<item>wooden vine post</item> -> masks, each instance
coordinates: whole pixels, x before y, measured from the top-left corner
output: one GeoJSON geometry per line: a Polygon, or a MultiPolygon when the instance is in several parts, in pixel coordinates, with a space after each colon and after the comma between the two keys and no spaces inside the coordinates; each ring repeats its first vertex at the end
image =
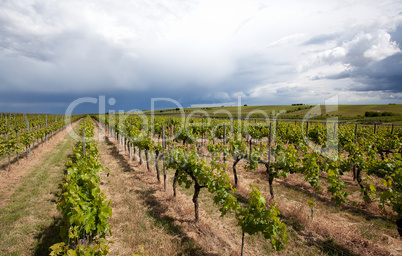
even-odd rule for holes
{"type": "Polygon", "coordinates": [[[333,135],[334,140],[336,138],[335,134],[336,135],[337,126],[337,122],[334,122],[333,135]]]}
{"type": "MultiPolygon", "coordinates": [[[[356,166],[354,163],[352,168],[353,170],[353,180],[356,180],[357,178],[357,173],[356,166]]],[[[356,122],[355,127],[355,132],[354,130],[355,138],[355,143],[357,146],[358,135],[357,133],[358,129],[358,125],[356,122]]]]}
{"type": "Polygon", "coordinates": [[[270,165],[271,159],[271,149],[272,133],[272,122],[270,122],[269,131],[268,149],[268,165],[270,165]]]}
{"type": "MultiPolygon", "coordinates": [[[[8,152],[8,172],[12,171],[11,170],[11,159],[10,152],[8,152]]],[[[8,123],[7,119],[7,115],[5,115],[5,118],[6,128],[8,123]]],[[[6,132],[6,140],[8,140],[8,132],[6,132]]]]}
{"type": "Polygon", "coordinates": [[[86,153],[85,148],[85,129],[82,129],[82,143],[83,155],[85,158],[86,153]]]}
{"type": "MultiPolygon", "coordinates": [[[[8,172],[12,171],[11,170],[11,157],[9,149],[8,152],[9,150],[8,155],[8,172]]],[[[6,140],[8,140],[8,133],[6,133],[6,140]]]]}
{"type": "Polygon", "coordinates": [[[307,122],[306,127],[306,134],[308,137],[309,124],[308,120],[307,122]]]}
{"type": "MultiPolygon", "coordinates": [[[[28,146],[29,158],[31,158],[31,147],[30,142],[28,146]]],[[[27,126],[27,130],[29,134],[30,131],[29,122],[27,118],[26,120],[27,126]]]]}
{"type": "Polygon", "coordinates": [[[162,154],[163,168],[164,184],[164,191],[166,191],[167,183],[166,167],[165,158],[166,143],[165,138],[165,134],[164,125],[162,125],[162,154]]]}
{"type": "Polygon", "coordinates": [[[242,232],[242,236],[241,249],[241,256],[245,255],[244,254],[244,246],[245,242],[244,244],[245,238],[245,234],[246,233],[242,232]]]}
{"type": "Polygon", "coordinates": [[[358,125],[356,122],[355,127],[355,133],[354,131],[355,135],[355,141],[357,144],[358,136],[357,132],[358,128],[358,125]]]}
{"type": "Polygon", "coordinates": [[[226,123],[224,123],[223,126],[223,132],[222,147],[223,161],[225,164],[226,160],[226,156],[224,150],[224,146],[226,143],[225,144],[226,139],[225,135],[226,129],[226,123]]]}
{"type": "Polygon", "coordinates": [[[132,127],[131,118],[130,120],[129,132],[128,135],[129,133],[128,138],[128,144],[129,158],[130,164],[132,161],[132,146],[130,140],[131,142],[131,135],[130,135],[132,127]]]}
{"type": "Polygon", "coordinates": [[[202,117],[202,136],[201,143],[203,147],[204,144],[204,117],[202,117]]]}

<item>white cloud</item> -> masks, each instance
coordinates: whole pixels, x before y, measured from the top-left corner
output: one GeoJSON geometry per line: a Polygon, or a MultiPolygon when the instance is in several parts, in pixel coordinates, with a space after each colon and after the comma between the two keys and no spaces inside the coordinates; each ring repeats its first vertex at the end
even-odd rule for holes
{"type": "Polygon", "coordinates": [[[364,56],[368,58],[370,58],[376,61],[379,61],[384,59],[401,51],[398,47],[398,45],[394,42],[390,41],[391,37],[386,31],[381,30],[376,36],[377,36],[373,41],[373,42],[368,50],[364,52],[364,56]]]}
{"type": "Polygon", "coordinates": [[[349,40],[341,39],[336,42],[340,46],[334,45],[333,48],[325,49],[317,53],[311,54],[317,58],[312,60],[311,63],[306,65],[304,69],[308,68],[308,66],[315,67],[325,65],[331,65],[338,63],[355,66],[363,66],[375,61],[379,61],[387,57],[400,52],[400,50],[395,42],[390,41],[390,36],[385,30],[374,30],[366,33],[358,32],[349,40]]]}
{"type": "Polygon", "coordinates": [[[318,59],[323,62],[327,62],[331,64],[333,63],[342,61],[346,56],[347,52],[347,49],[344,47],[338,46],[340,47],[334,47],[336,48],[326,50],[318,54],[318,59]]]}
{"type": "Polygon", "coordinates": [[[302,39],[305,38],[306,35],[301,33],[297,33],[292,35],[286,36],[280,39],[275,41],[268,44],[267,47],[275,47],[287,45],[292,44],[299,44],[302,39]]]}
{"type": "Polygon", "coordinates": [[[373,103],[382,104],[394,103],[401,100],[402,98],[402,93],[391,93],[386,91],[382,91],[378,92],[378,91],[357,92],[353,91],[355,92],[340,92],[339,94],[340,100],[340,104],[355,104],[371,102],[373,103]]]}

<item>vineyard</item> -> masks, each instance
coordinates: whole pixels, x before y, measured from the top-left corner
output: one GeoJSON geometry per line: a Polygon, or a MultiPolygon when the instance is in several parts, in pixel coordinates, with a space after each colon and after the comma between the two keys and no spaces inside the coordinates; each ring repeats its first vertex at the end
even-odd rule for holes
{"type": "Polygon", "coordinates": [[[139,116],[118,115],[120,116],[100,116],[100,122],[104,125],[110,136],[116,137],[131,161],[137,151],[140,165],[144,151],[147,168],[150,172],[149,155],[154,153],[155,157],[156,180],[161,181],[158,164],[161,159],[163,163],[163,189],[167,190],[166,183],[167,179],[166,168],[175,169],[173,181],[173,196],[176,195],[177,184],[189,189],[193,187],[192,201],[194,205],[194,220],[199,221],[199,206],[198,197],[203,188],[209,192],[222,215],[232,212],[235,217],[243,235],[261,232],[266,239],[270,240],[273,249],[281,250],[288,239],[285,226],[278,217],[279,211],[275,198],[274,181],[294,176],[301,177],[311,186],[311,198],[305,202],[311,209],[310,219],[314,219],[314,210],[317,198],[329,198],[335,207],[356,207],[376,204],[382,216],[399,225],[393,228],[401,232],[400,224],[402,215],[401,181],[401,142],[402,130],[399,126],[389,125],[385,126],[336,123],[283,122],[273,121],[269,122],[217,120],[166,118],[149,119],[139,116]],[[263,167],[269,188],[270,206],[266,212],[265,198],[256,186],[250,185],[250,193],[241,204],[236,197],[236,187],[242,182],[237,175],[237,166],[240,161],[244,162],[243,168],[252,174],[263,167]],[[346,187],[354,184],[353,197],[346,187]],[[230,183],[229,174],[233,176],[233,183],[230,183]],[[232,167],[231,173],[228,167],[229,161],[232,167]]]}
{"type": "Polygon", "coordinates": [[[396,255],[400,253],[402,225],[402,127],[396,125],[358,124],[330,122],[239,120],[200,118],[156,117],[129,114],[109,115],[95,115],[85,118],[77,116],[67,121],[60,116],[10,115],[0,118],[1,139],[0,150],[4,170],[9,173],[18,172],[18,161],[23,153],[28,158],[36,144],[43,143],[67,124],[80,119],[79,138],[67,160],[64,179],[57,205],[61,217],[57,228],[60,239],[49,245],[52,255],[146,255],[267,255],[276,251],[280,254],[377,255],[396,255]],[[127,228],[114,228],[127,217],[121,213],[135,195],[130,192],[141,187],[152,188],[152,201],[148,193],[143,201],[149,208],[160,207],[150,213],[155,223],[142,225],[162,225],[162,230],[170,230],[161,240],[179,241],[180,245],[154,245],[147,238],[139,239],[141,231],[131,235],[127,228]],[[119,164],[125,167],[123,172],[117,172],[114,168],[119,164]],[[113,180],[120,177],[126,177],[113,186],[113,180]],[[127,244],[133,245],[134,249],[125,251],[127,244]],[[173,233],[175,239],[169,239],[169,232],[173,233]],[[177,253],[167,252],[169,246],[177,253]],[[186,210],[181,210],[185,205],[192,205],[186,210]],[[128,236],[135,241],[125,242],[128,236]],[[116,160],[116,166],[108,166],[116,160]],[[128,191],[123,191],[126,183],[128,191]]]}
{"type": "Polygon", "coordinates": [[[56,134],[69,123],[73,122],[79,118],[78,115],[70,120],[65,120],[64,116],[50,115],[9,114],[9,115],[1,113],[0,124],[0,158],[6,156],[8,159],[8,171],[11,172],[11,167],[12,157],[18,163],[21,154],[25,149],[25,155],[30,158],[32,153],[32,149],[37,145],[46,141],[56,134]]]}

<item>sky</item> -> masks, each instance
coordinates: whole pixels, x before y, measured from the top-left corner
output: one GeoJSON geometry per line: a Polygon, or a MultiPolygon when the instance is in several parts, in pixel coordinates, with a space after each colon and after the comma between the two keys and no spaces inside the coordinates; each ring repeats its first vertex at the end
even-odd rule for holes
{"type": "Polygon", "coordinates": [[[286,0],[277,1],[233,0],[123,0],[67,0],[0,0],[0,112],[50,113],[63,114],[69,109],[76,113],[103,111],[99,104],[102,100],[105,111],[158,109],[195,106],[248,105],[283,105],[295,103],[321,104],[335,95],[339,100],[339,104],[375,104],[402,103],[402,0],[324,0],[308,1],[286,0]]]}

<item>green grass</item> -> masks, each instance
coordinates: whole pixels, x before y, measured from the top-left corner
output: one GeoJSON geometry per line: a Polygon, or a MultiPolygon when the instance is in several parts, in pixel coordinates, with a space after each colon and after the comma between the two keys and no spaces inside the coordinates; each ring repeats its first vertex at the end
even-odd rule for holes
{"type": "MultiPolygon", "coordinates": [[[[250,117],[263,117],[263,114],[260,113],[263,112],[271,116],[274,114],[285,111],[296,111],[300,108],[311,108],[308,106],[296,106],[278,105],[266,106],[252,106],[230,107],[215,107],[193,108],[185,108],[184,111],[186,115],[187,115],[193,112],[193,116],[207,115],[211,116],[222,117],[231,117],[229,116],[237,117],[239,116],[243,118],[250,117]]],[[[156,110],[154,113],[157,115],[163,115],[172,116],[170,115],[180,116],[181,112],[175,109],[169,109],[165,110],[156,110]]],[[[151,111],[145,111],[144,114],[151,114],[151,111]]]]}
{"type": "MultiPolygon", "coordinates": [[[[23,179],[21,184],[15,184],[16,188],[9,201],[4,207],[0,209],[0,255],[49,255],[48,247],[54,242],[58,242],[58,222],[54,215],[57,196],[59,189],[59,184],[61,184],[64,176],[63,172],[64,166],[64,162],[67,154],[71,152],[73,140],[69,135],[63,141],[56,146],[55,150],[42,156],[43,160],[31,168],[23,179]]],[[[13,171],[19,171],[17,166],[13,171]]]]}
{"type": "MultiPolygon", "coordinates": [[[[274,116],[279,119],[303,120],[309,112],[315,106],[311,105],[294,106],[288,105],[266,105],[262,106],[252,106],[230,107],[214,107],[192,108],[184,108],[183,111],[186,116],[198,117],[203,116],[232,118],[265,118],[267,115],[271,120],[274,116]]],[[[329,109],[335,109],[335,111],[326,112],[327,106],[320,106],[319,109],[315,109],[315,111],[318,115],[313,116],[308,120],[325,120],[328,118],[337,118],[341,121],[356,122],[377,122],[401,124],[402,122],[402,104],[397,104],[387,105],[349,105],[329,106],[329,109]],[[390,112],[396,114],[396,116],[376,117],[363,117],[367,111],[378,112],[390,112]]],[[[155,110],[153,114],[160,116],[181,116],[181,111],[174,109],[166,109],[164,110],[155,110]]],[[[143,111],[147,115],[151,114],[151,111],[143,111]]]]}

